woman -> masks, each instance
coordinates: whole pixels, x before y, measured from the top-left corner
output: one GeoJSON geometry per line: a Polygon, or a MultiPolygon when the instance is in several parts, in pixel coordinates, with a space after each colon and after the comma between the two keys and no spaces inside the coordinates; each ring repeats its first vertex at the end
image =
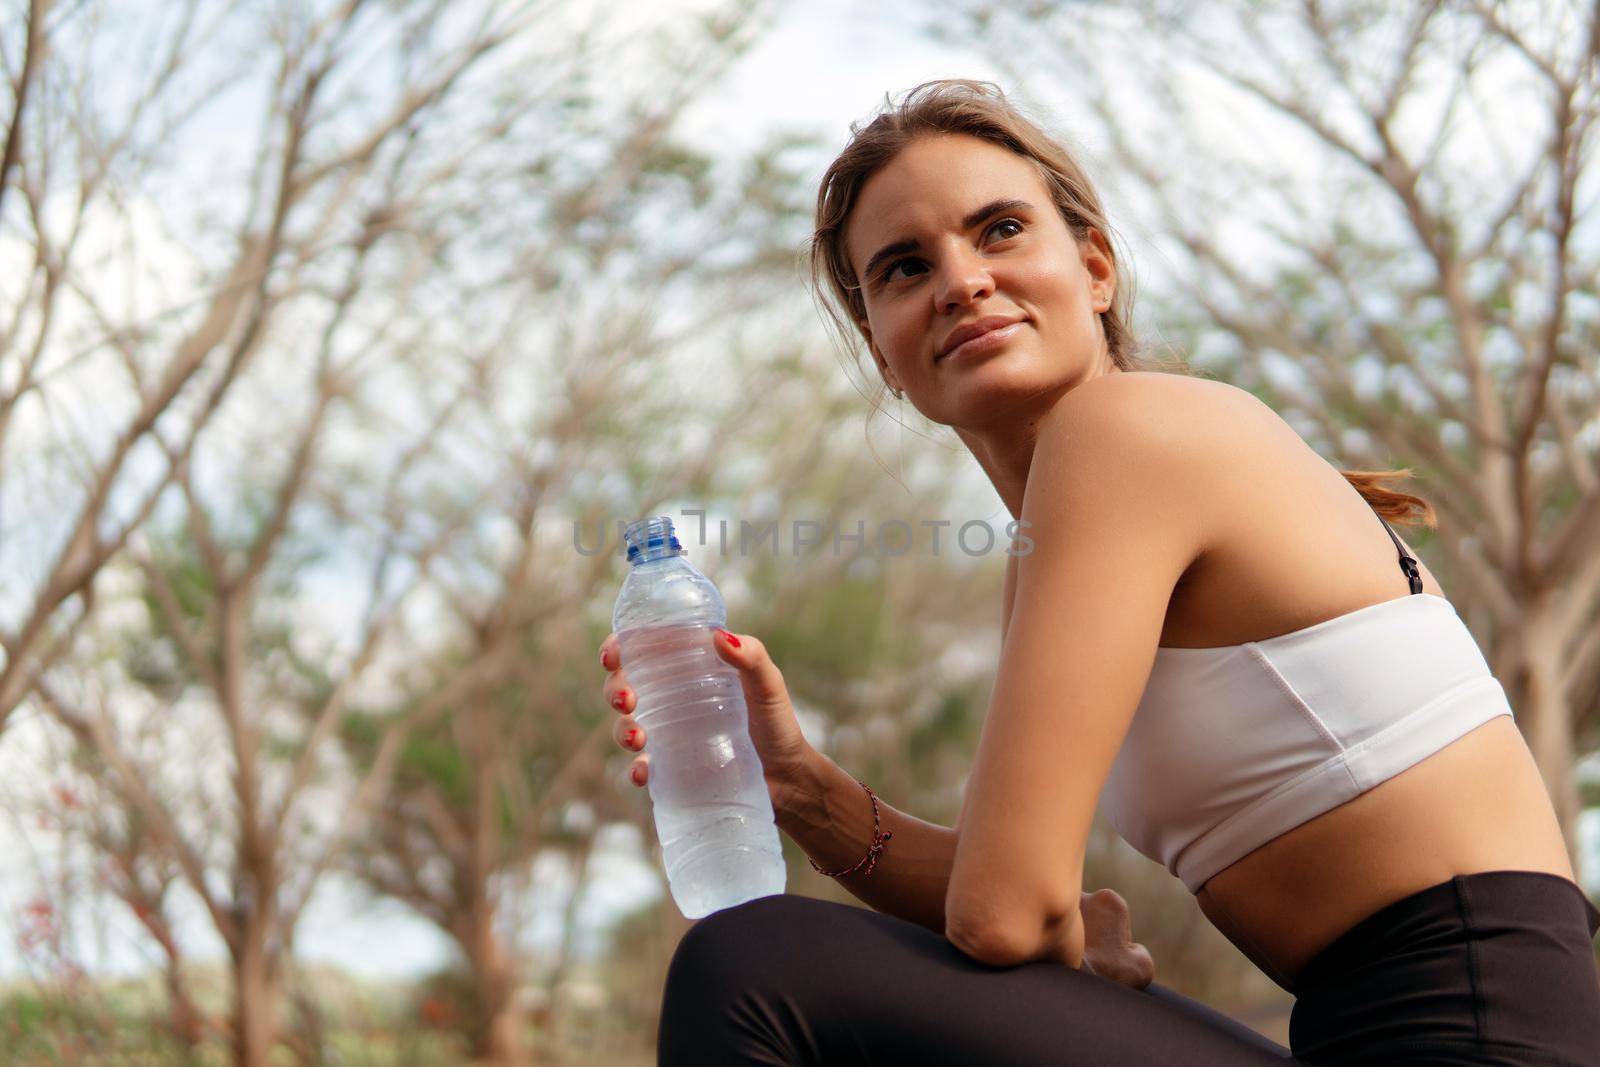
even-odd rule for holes
{"type": "MultiPolygon", "coordinates": [[[[779,671],[753,636],[721,634],[714,647],[740,671],[780,828],[874,911],[790,895],[761,898],[704,918],[685,935],[668,972],[658,1044],[661,1064],[1600,1064],[1600,977],[1591,948],[1600,915],[1577,885],[1552,807],[1502,690],[1439,584],[1383,519],[1433,521],[1427,502],[1377,484],[1395,472],[1337,472],[1252,395],[1217,381],[1141,369],[1128,324],[1128,292],[1095,191],[1071,157],[985,82],[923,84],[856,134],[822,179],[812,263],[865,341],[888,391],[961,436],[1032,543],[1007,563],[1002,660],[956,828],[936,826],[894,809],[803,740],[779,671]],[[1160,984],[1115,892],[1083,893],[1083,852],[1097,802],[1127,841],[1183,879],[1209,920],[1295,999],[1287,1049],[1160,984]]],[[[613,634],[601,648],[620,744],[637,752],[645,743],[613,634]]],[[[633,780],[647,781],[648,756],[639,755],[633,780]]]]}

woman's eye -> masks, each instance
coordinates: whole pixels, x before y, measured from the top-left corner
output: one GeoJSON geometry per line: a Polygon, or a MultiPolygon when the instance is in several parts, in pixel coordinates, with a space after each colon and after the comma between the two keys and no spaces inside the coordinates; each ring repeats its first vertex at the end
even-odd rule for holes
{"type": "Polygon", "coordinates": [[[910,263],[917,262],[912,259],[901,259],[894,262],[884,269],[881,277],[884,283],[894,281],[893,274],[900,266],[910,263]]]}
{"type": "MultiPolygon", "coordinates": [[[[894,280],[893,274],[899,267],[908,264],[921,262],[912,256],[894,261],[882,271],[881,279],[886,283],[894,280]]],[[[1008,218],[997,221],[985,232],[993,232],[1003,226],[1013,226],[1019,233],[1024,227],[1020,222],[1014,219],[1008,218]]],[[[1007,237],[1017,235],[1010,233],[1007,237]]]]}

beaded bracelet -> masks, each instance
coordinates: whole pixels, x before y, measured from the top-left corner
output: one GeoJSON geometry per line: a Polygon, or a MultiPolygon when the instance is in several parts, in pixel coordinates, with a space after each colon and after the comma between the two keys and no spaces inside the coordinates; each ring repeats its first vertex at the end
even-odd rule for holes
{"type": "Polygon", "coordinates": [[[824,871],[813,861],[808,858],[812,868],[819,873],[829,877],[837,877],[852,873],[866,863],[864,875],[872,872],[878,856],[883,850],[884,844],[892,838],[892,831],[880,833],[879,811],[877,799],[870,787],[858,779],[858,783],[865,789],[871,801],[873,809],[874,827],[873,837],[866,854],[853,866],[839,871],[831,872],[824,871]]]}

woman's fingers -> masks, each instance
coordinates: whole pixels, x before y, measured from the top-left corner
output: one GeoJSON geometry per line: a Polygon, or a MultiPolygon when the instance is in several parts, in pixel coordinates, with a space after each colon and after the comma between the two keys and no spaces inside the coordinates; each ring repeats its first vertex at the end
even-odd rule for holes
{"type": "Polygon", "coordinates": [[[637,696],[623,674],[619,671],[608,676],[602,687],[603,698],[608,705],[620,713],[630,715],[637,709],[637,696]]]}
{"type": "Polygon", "coordinates": [[[645,736],[643,728],[638,725],[631,715],[619,716],[615,722],[613,732],[615,741],[621,746],[632,751],[640,751],[645,745],[645,736]]]}
{"type": "Polygon", "coordinates": [[[712,643],[723,660],[741,669],[746,698],[748,703],[788,705],[790,699],[783,676],[759,639],[750,635],[735,635],[724,629],[717,629],[712,643]]]}
{"type": "MultiPolygon", "coordinates": [[[[720,628],[714,632],[713,645],[720,658],[738,668],[752,727],[752,737],[763,756],[764,768],[778,774],[804,750],[805,742],[796,722],[785,680],[760,640],[750,635],[737,635],[720,628]]],[[[614,633],[607,636],[597,653],[608,675],[602,689],[605,701],[620,714],[613,731],[617,744],[634,752],[644,747],[644,732],[631,717],[637,706],[637,697],[621,668],[621,647],[614,633]]],[[[630,767],[630,779],[640,787],[648,782],[648,756],[641,753],[630,767]]]]}
{"type": "Polygon", "coordinates": [[[1124,898],[1108,887],[1091,893],[1084,893],[1080,900],[1080,912],[1085,930],[1084,968],[1132,988],[1143,988],[1153,981],[1155,971],[1153,960],[1146,947],[1132,940],[1131,913],[1124,898]]]}
{"type": "Polygon", "coordinates": [[[1131,913],[1124,898],[1113,889],[1103,888],[1091,893],[1086,893],[1080,901],[1080,911],[1107,939],[1122,942],[1131,941],[1131,913]]]}
{"type": "MultiPolygon", "coordinates": [[[[627,750],[636,752],[642,749],[645,743],[644,729],[634,720],[632,713],[637,708],[637,696],[628,684],[626,676],[621,670],[621,654],[616,635],[612,633],[601,643],[599,657],[602,667],[609,673],[601,690],[606,703],[620,714],[613,724],[613,736],[617,744],[627,750]]],[[[644,786],[648,780],[648,755],[641,753],[630,766],[629,778],[635,786],[644,786]]]]}
{"type": "Polygon", "coordinates": [[[636,785],[642,785],[650,780],[650,754],[637,751],[645,747],[645,731],[639,726],[630,725],[633,720],[621,720],[618,724],[618,744],[631,752],[638,752],[638,756],[627,770],[627,777],[636,785]]]}
{"type": "Polygon", "coordinates": [[[800,727],[784,677],[761,641],[752,635],[731,633],[723,629],[714,631],[713,645],[721,659],[737,668],[748,711],[751,738],[761,756],[764,776],[771,782],[783,782],[803,773],[815,754],[800,727]]]}
{"type": "Polygon", "coordinates": [[[618,717],[614,726],[614,738],[621,747],[631,752],[640,752],[639,756],[630,764],[629,776],[634,785],[639,786],[646,784],[648,777],[648,756],[640,751],[645,746],[645,734],[643,728],[638,725],[630,714],[618,717]]]}
{"type": "Polygon", "coordinates": [[[600,646],[599,655],[602,667],[609,672],[602,687],[603,700],[611,707],[624,714],[631,714],[636,708],[636,696],[631,690],[625,673],[620,668],[620,646],[614,633],[607,636],[600,646]]]}
{"type": "Polygon", "coordinates": [[[627,751],[640,753],[632,762],[629,773],[630,779],[635,786],[643,786],[648,781],[648,755],[639,751],[645,746],[645,736],[643,728],[637,725],[630,714],[618,718],[614,728],[614,736],[618,744],[627,751]]]}

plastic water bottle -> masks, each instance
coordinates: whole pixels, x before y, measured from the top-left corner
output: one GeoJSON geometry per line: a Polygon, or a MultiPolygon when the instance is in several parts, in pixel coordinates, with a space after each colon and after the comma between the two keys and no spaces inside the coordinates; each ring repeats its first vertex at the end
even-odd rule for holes
{"type": "Polygon", "coordinates": [[[636,695],[635,719],[645,728],[650,756],[648,787],[671,895],[685,918],[695,919],[749,900],[785,892],[786,867],[759,755],[749,737],[747,710],[737,670],[720,658],[712,643],[714,628],[726,628],[726,607],[715,585],[686,559],[670,518],[663,516],[638,520],[623,531],[630,566],[614,608],[613,629],[620,643],[622,666],[636,695]]]}

